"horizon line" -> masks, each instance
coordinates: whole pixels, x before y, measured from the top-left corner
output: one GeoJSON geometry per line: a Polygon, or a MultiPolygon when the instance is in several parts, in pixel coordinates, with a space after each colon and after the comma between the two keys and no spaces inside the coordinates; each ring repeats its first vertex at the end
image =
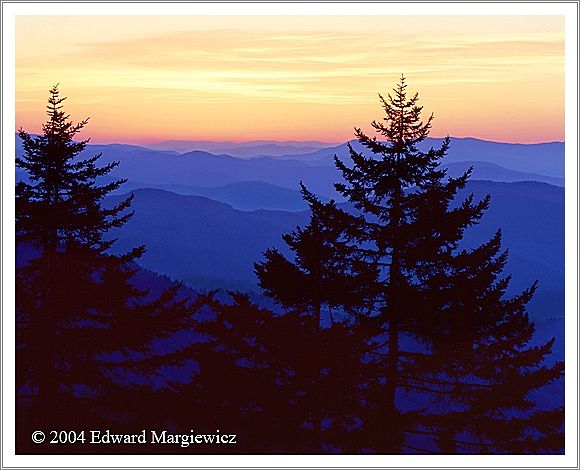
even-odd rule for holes
{"type": "MultiPolygon", "coordinates": [[[[232,140],[196,139],[169,139],[151,142],[142,142],[134,140],[129,140],[125,141],[115,140],[107,141],[90,139],[89,144],[98,145],[128,145],[143,146],[143,147],[173,142],[177,143],[181,142],[185,143],[190,142],[203,142],[219,144],[229,144],[238,145],[266,143],[283,144],[287,144],[296,143],[303,144],[311,142],[332,146],[338,146],[350,142],[357,141],[357,139],[352,139],[341,141],[326,141],[314,139],[302,140],[295,139],[289,140],[264,139],[246,140],[232,140]]],[[[538,145],[559,143],[560,144],[565,144],[565,140],[556,140],[528,142],[516,141],[493,140],[469,136],[449,136],[450,139],[463,140],[475,140],[483,142],[511,145],[538,145]]],[[[443,139],[447,136],[430,136],[427,138],[436,139],[443,139]]]]}
{"type": "MultiPolygon", "coordinates": [[[[112,145],[116,144],[121,145],[148,146],[174,142],[176,143],[201,142],[220,144],[231,144],[235,145],[268,143],[285,144],[290,144],[295,143],[302,144],[311,143],[322,144],[330,146],[337,146],[350,142],[357,141],[356,138],[338,141],[313,138],[303,139],[283,139],[283,140],[263,138],[250,139],[246,140],[240,139],[232,139],[190,138],[169,138],[161,140],[149,141],[142,141],[138,139],[117,140],[94,138],[88,136],[89,144],[96,145],[112,145]]],[[[487,138],[472,136],[459,136],[451,135],[433,136],[429,135],[426,139],[443,139],[448,136],[450,139],[465,140],[475,140],[483,142],[513,145],[535,145],[559,143],[565,144],[565,140],[557,140],[535,141],[530,142],[520,141],[494,140],[487,138]]],[[[40,135],[39,133],[33,132],[29,132],[30,135],[40,135]]],[[[18,136],[18,129],[14,132],[18,136]]]]}

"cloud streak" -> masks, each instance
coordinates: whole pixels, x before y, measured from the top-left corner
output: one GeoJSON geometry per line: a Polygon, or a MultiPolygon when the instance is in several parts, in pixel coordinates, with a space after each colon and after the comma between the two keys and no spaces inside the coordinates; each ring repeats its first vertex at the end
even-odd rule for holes
{"type": "MultiPolygon", "coordinates": [[[[376,93],[388,90],[402,71],[410,78],[410,86],[437,105],[448,127],[454,121],[450,113],[460,96],[472,110],[483,109],[482,113],[469,113],[472,124],[447,129],[444,133],[493,137],[494,131],[502,139],[508,139],[499,115],[496,123],[481,121],[490,100],[498,104],[508,99],[518,107],[522,122],[527,122],[535,107],[529,103],[543,95],[553,108],[548,114],[558,116],[563,113],[563,70],[564,64],[563,31],[494,32],[492,27],[486,34],[446,31],[404,32],[387,29],[383,31],[304,31],[287,21],[279,31],[232,28],[159,32],[109,41],[98,37],[78,43],[72,38],[59,49],[57,44],[50,53],[25,46],[17,57],[17,114],[26,118],[34,115],[31,102],[39,89],[43,91],[55,81],[66,83],[66,93],[77,101],[95,105],[96,114],[106,116],[103,107],[116,103],[128,109],[140,110],[144,101],[159,107],[184,110],[184,103],[193,106],[200,118],[194,120],[197,134],[182,124],[192,120],[175,112],[175,137],[213,137],[218,109],[225,114],[251,109],[253,103],[263,103],[253,113],[276,113],[256,119],[266,125],[247,138],[280,136],[281,130],[274,123],[277,117],[284,114],[304,122],[295,126],[301,132],[318,127],[322,140],[346,135],[352,127],[332,135],[323,135],[329,123],[311,120],[316,116],[326,118],[340,109],[356,124],[358,119],[377,116],[376,93]],[[488,93],[491,87],[496,88],[493,97],[488,93]],[[204,131],[204,115],[208,129],[204,131]]],[[[512,140],[552,140],[563,137],[563,117],[547,124],[545,135],[528,135],[524,126],[514,127],[512,140]]],[[[230,131],[238,138],[251,131],[246,125],[230,131]]],[[[341,125],[345,117],[330,122],[331,126],[341,125]]],[[[148,120],[144,124],[145,134],[152,129],[148,120]]],[[[306,135],[287,135],[283,138],[300,138],[306,135]]],[[[99,133],[114,131],[99,127],[99,133]]],[[[18,33],[25,34],[24,27],[18,33]]]]}

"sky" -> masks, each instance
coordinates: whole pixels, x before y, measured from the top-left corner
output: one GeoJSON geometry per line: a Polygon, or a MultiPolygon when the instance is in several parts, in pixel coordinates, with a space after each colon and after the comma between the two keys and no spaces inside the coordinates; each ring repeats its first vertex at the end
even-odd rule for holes
{"type": "Polygon", "coordinates": [[[475,137],[487,140],[528,143],[564,140],[564,18],[559,16],[275,16],[17,16],[16,23],[16,126],[37,133],[46,119],[45,108],[49,88],[58,82],[62,95],[68,97],[65,108],[75,122],[90,116],[85,135],[95,142],[151,143],[166,140],[317,140],[339,143],[352,138],[355,125],[371,133],[370,121],[384,116],[377,94],[388,94],[404,73],[410,93],[419,92],[425,115],[435,114],[431,136],[475,137]]]}

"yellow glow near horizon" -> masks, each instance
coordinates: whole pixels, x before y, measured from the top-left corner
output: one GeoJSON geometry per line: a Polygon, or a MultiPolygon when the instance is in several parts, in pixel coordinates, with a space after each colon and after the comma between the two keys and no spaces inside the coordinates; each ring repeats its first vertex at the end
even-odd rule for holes
{"type": "Polygon", "coordinates": [[[351,138],[354,125],[369,129],[369,122],[382,116],[376,93],[387,94],[404,72],[411,92],[418,91],[426,113],[436,114],[432,135],[468,136],[497,141],[528,142],[564,140],[564,20],[555,16],[392,17],[200,16],[124,16],[47,17],[19,16],[16,23],[16,125],[37,133],[45,119],[44,111],[49,87],[59,82],[62,94],[69,97],[65,107],[75,121],[90,115],[91,121],[86,133],[95,141],[151,142],[172,139],[251,140],[259,139],[344,141],[351,138]]]}

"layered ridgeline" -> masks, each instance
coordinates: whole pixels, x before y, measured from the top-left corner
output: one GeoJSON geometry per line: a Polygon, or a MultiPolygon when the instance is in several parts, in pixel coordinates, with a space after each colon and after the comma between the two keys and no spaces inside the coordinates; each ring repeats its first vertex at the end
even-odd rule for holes
{"type": "MultiPolygon", "coordinates": [[[[117,244],[121,250],[139,240],[148,247],[140,262],[147,268],[179,279],[196,288],[232,288],[256,291],[257,287],[252,264],[270,246],[284,247],[280,235],[308,222],[308,212],[274,211],[270,210],[240,211],[227,204],[197,196],[185,196],[157,189],[142,189],[133,191],[135,216],[116,236],[120,238],[117,244]]],[[[514,274],[513,289],[522,289],[536,279],[540,281],[539,289],[530,305],[531,314],[538,319],[561,316],[563,312],[564,260],[564,188],[537,182],[502,183],[485,181],[471,181],[460,196],[473,192],[477,198],[491,193],[492,203],[477,229],[466,232],[465,245],[473,246],[483,241],[501,227],[505,246],[511,251],[506,271],[514,274]]],[[[114,203],[123,196],[110,197],[110,203],[114,203]]]]}
{"type": "MultiPolygon", "coordinates": [[[[84,153],[86,157],[102,151],[102,163],[120,161],[119,165],[108,176],[112,178],[124,177],[128,180],[122,191],[139,188],[159,188],[186,195],[200,195],[231,204],[235,208],[246,210],[260,209],[301,210],[307,208],[298,194],[298,182],[301,181],[315,193],[324,197],[337,197],[333,184],[338,176],[332,161],[333,155],[347,155],[346,145],[321,149],[310,153],[270,156],[258,156],[243,159],[224,154],[214,154],[199,150],[194,150],[184,153],[154,150],[132,145],[111,144],[107,145],[89,145],[84,153]]],[[[470,166],[474,167],[472,179],[478,179],[505,182],[524,181],[538,181],[560,186],[564,185],[564,144],[559,142],[533,145],[495,143],[471,139],[451,139],[451,147],[443,162],[450,176],[457,176],[470,166]]],[[[423,146],[440,145],[439,139],[427,139],[423,146]]],[[[17,152],[21,153],[20,144],[17,138],[17,152]]]]}
{"type": "MultiPolygon", "coordinates": [[[[119,201],[125,193],[134,191],[135,216],[121,231],[117,245],[120,251],[136,244],[146,244],[147,251],[139,262],[146,268],[182,280],[196,289],[229,288],[258,291],[252,265],[270,245],[282,247],[281,235],[308,221],[307,206],[299,192],[299,180],[303,182],[324,200],[333,195],[333,184],[339,175],[329,159],[333,154],[345,155],[343,146],[324,148],[308,153],[243,159],[197,151],[182,154],[169,150],[152,150],[130,144],[88,145],[86,153],[102,152],[102,162],[121,161],[112,172],[129,179],[110,199],[110,204],[119,201]]],[[[474,245],[489,237],[497,228],[503,228],[504,246],[511,250],[507,270],[514,275],[513,289],[522,289],[536,279],[540,281],[539,288],[530,305],[530,310],[535,319],[558,317],[563,314],[564,292],[564,143],[553,143],[528,145],[487,142],[474,139],[451,139],[451,147],[444,164],[450,176],[457,176],[470,166],[474,167],[473,176],[464,193],[472,192],[480,198],[489,193],[492,197],[491,205],[477,230],[467,231],[465,243],[474,245]]],[[[426,145],[437,145],[439,139],[427,139],[426,145]]],[[[181,142],[182,149],[197,143],[181,142]]],[[[17,154],[21,152],[21,144],[17,138],[17,154]]],[[[289,147],[284,144],[277,147],[280,152],[289,147]]],[[[269,142],[267,147],[272,151],[276,144],[269,142]]]]}

